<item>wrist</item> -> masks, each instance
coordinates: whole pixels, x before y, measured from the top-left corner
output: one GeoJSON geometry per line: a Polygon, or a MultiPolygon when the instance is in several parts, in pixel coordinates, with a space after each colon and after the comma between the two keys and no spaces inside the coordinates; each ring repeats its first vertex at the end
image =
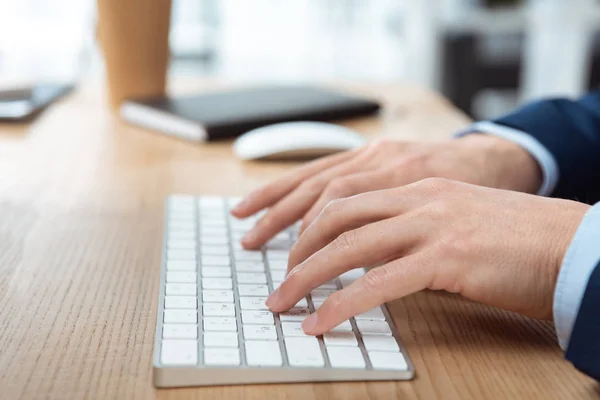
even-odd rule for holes
{"type": "Polygon", "coordinates": [[[486,179],[487,186],[504,189],[536,194],[544,181],[542,171],[538,163],[527,150],[515,143],[503,138],[483,133],[473,133],[457,139],[465,146],[480,155],[481,159],[480,167],[487,174],[486,179]]]}

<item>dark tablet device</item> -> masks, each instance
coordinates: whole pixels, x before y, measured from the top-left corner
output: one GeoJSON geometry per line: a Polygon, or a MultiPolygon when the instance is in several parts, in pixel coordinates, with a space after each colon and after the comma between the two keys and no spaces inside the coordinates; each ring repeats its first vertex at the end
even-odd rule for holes
{"type": "Polygon", "coordinates": [[[305,86],[262,86],[250,88],[206,93],[187,96],[128,100],[121,105],[120,114],[128,122],[173,136],[198,142],[234,137],[253,129],[275,123],[293,121],[333,121],[371,114],[379,111],[380,105],[374,100],[324,88],[305,86]]]}

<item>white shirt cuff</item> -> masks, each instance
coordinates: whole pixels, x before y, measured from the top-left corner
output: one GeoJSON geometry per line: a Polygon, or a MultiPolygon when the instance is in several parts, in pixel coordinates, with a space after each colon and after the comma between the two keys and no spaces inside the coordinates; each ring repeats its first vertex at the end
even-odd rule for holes
{"type": "Polygon", "coordinates": [[[533,158],[537,161],[542,171],[543,178],[543,182],[537,193],[539,196],[549,196],[554,191],[559,179],[559,170],[558,165],[554,157],[538,140],[524,132],[516,129],[486,121],[481,121],[473,124],[464,130],[457,133],[456,136],[460,137],[474,132],[494,135],[503,138],[519,145],[529,152],[533,158]]]}
{"type": "Polygon", "coordinates": [[[587,212],[578,229],[567,251],[560,270],[554,295],[553,310],[556,330],[560,346],[566,351],[573,328],[590,276],[600,261],[600,248],[599,244],[600,230],[600,203],[598,203],[587,212]]]}

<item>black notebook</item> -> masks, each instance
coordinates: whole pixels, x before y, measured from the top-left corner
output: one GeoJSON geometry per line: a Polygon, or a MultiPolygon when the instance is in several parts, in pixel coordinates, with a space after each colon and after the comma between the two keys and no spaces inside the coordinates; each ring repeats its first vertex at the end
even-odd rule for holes
{"type": "Polygon", "coordinates": [[[123,102],[120,109],[121,116],[130,123],[178,137],[199,142],[234,137],[255,128],[279,122],[296,121],[332,121],[370,114],[379,110],[380,106],[375,101],[318,88],[294,86],[278,86],[246,89],[210,93],[176,98],[134,99],[123,102]]]}

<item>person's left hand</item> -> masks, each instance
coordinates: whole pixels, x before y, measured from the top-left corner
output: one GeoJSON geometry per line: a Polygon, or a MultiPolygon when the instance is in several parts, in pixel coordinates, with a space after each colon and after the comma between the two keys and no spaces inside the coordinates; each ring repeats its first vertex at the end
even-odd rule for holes
{"type": "Polygon", "coordinates": [[[320,308],[303,322],[304,332],[314,335],[322,334],[347,319],[384,303],[427,288],[458,293],[470,299],[538,318],[551,319],[553,294],[561,263],[571,240],[589,206],[580,203],[488,188],[436,178],[432,178],[399,188],[371,192],[331,202],[300,237],[290,254],[287,278],[266,302],[271,311],[280,312],[290,308],[313,289],[349,270],[365,266],[381,264],[347,287],[331,295],[320,308]]]}

